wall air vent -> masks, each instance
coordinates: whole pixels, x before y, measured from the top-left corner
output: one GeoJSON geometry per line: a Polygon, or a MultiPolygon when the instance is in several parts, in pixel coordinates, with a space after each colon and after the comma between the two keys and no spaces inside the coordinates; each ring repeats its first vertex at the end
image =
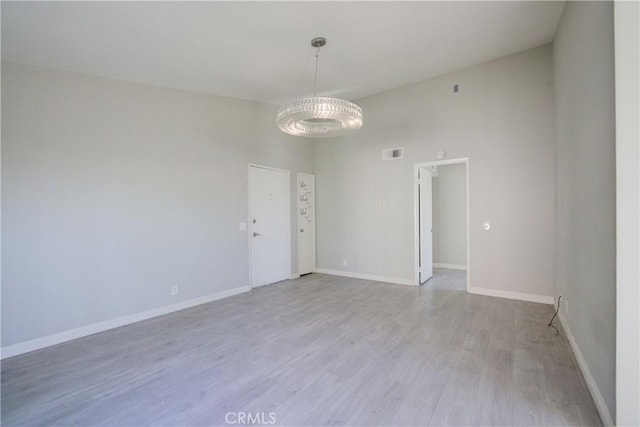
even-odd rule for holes
{"type": "Polygon", "coordinates": [[[386,149],[382,151],[382,160],[391,160],[402,159],[403,157],[403,148],[394,148],[390,149],[386,149]]]}

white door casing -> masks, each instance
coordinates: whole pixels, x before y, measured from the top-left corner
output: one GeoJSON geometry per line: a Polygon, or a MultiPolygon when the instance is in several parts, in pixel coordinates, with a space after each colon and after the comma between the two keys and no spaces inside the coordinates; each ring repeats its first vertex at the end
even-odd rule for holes
{"type": "Polygon", "coordinates": [[[303,173],[297,173],[297,239],[298,261],[298,275],[314,272],[316,267],[315,258],[315,179],[314,175],[303,173]]]}
{"type": "Polygon", "coordinates": [[[420,195],[419,176],[422,169],[437,166],[461,163],[465,164],[466,182],[466,221],[467,225],[466,230],[467,269],[466,287],[468,293],[472,286],[471,281],[472,256],[471,252],[470,235],[470,187],[469,158],[457,158],[459,159],[441,160],[414,164],[414,264],[415,268],[414,273],[414,284],[419,285],[423,281],[420,276],[421,252],[420,205],[420,195]]]}
{"type": "Polygon", "coordinates": [[[251,278],[252,287],[262,286],[290,278],[291,267],[290,244],[290,180],[289,171],[254,165],[249,165],[249,226],[251,278]]]}
{"type": "Polygon", "coordinates": [[[419,190],[420,208],[420,283],[424,283],[433,276],[433,218],[432,187],[432,173],[426,168],[420,168],[419,190]]]}

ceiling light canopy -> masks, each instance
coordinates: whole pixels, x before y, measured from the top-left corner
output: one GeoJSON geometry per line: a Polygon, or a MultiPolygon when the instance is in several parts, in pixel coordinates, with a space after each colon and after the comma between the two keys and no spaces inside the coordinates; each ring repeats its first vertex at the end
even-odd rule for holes
{"type": "Polygon", "coordinates": [[[318,37],[311,40],[311,45],[316,48],[316,61],[314,83],[314,93],[312,97],[302,98],[280,107],[277,113],[276,122],[282,131],[291,135],[309,137],[331,137],[343,135],[356,131],[362,126],[363,120],[362,109],[357,105],[346,100],[328,97],[317,97],[317,91],[318,69],[319,51],[326,43],[326,38],[318,37]]]}

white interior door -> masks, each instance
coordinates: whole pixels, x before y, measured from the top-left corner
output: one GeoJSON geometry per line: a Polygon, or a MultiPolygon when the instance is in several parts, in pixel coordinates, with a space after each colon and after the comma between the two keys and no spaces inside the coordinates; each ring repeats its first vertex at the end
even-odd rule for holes
{"type": "Polygon", "coordinates": [[[249,210],[251,258],[251,282],[253,287],[274,283],[289,278],[291,269],[290,242],[290,180],[288,171],[267,168],[256,166],[249,166],[249,210]]]}
{"type": "Polygon", "coordinates": [[[298,275],[307,274],[315,271],[315,186],[315,180],[313,175],[302,173],[297,173],[297,217],[298,235],[297,239],[298,255],[298,275]]]}
{"type": "Polygon", "coordinates": [[[426,168],[420,168],[419,191],[419,210],[420,216],[419,220],[420,228],[420,283],[424,283],[433,276],[433,219],[432,194],[432,176],[430,171],[426,168]]]}

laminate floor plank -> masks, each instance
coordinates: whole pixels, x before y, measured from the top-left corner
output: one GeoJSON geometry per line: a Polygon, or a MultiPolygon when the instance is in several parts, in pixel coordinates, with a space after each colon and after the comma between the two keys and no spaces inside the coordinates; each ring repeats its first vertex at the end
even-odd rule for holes
{"type": "Polygon", "coordinates": [[[414,426],[437,425],[576,425],[601,426],[601,421],[563,332],[555,336],[546,324],[554,312],[551,306],[466,294],[466,271],[436,269],[434,276],[420,288],[316,274],[255,289],[250,292],[133,324],[2,361],[2,425],[69,425],[88,426],[111,425],[175,425],[208,426],[227,425],[227,414],[247,413],[267,422],[272,412],[277,425],[315,426],[322,425],[373,425],[414,426]]]}

